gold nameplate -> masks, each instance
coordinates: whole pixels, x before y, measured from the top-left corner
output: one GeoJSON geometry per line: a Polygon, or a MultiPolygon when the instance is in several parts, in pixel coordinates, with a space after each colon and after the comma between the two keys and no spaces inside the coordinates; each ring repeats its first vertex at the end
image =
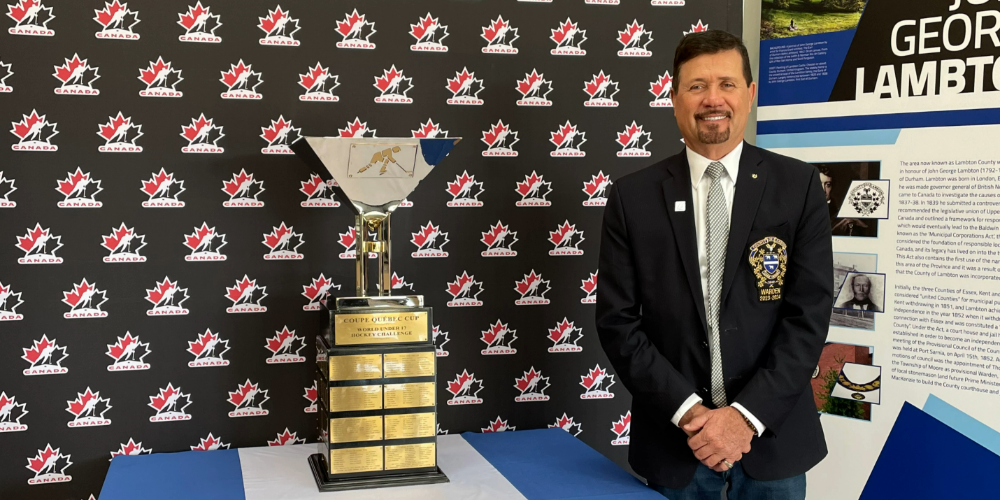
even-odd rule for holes
{"type": "Polygon", "coordinates": [[[369,447],[334,449],[330,450],[330,474],[337,474],[376,471],[383,470],[383,446],[373,446],[369,447]]]}
{"type": "Polygon", "coordinates": [[[385,408],[406,408],[434,406],[435,402],[435,386],[434,382],[423,382],[419,383],[395,384],[387,384],[384,386],[385,408]]]}
{"type": "Polygon", "coordinates": [[[436,448],[435,443],[421,443],[415,444],[385,446],[385,470],[407,469],[411,468],[432,467],[436,465],[436,448]]]}
{"type": "Polygon", "coordinates": [[[334,333],[336,345],[382,344],[408,342],[420,342],[428,340],[428,319],[426,310],[413,312],[377,312],[355,313],[339,313],[335,315],[334,333]]]}
{"type": "Polygon", "coordinates": [[[419,413],[394,415],[385,415],[385,439],[403,439],[424,437],[428,437],[436,435],[435,414],[432,412],[419,413]]]}
{"type": "Polygon", "coordinates": [[[381,440],[383,436],[383,425],[382,416],[365,416],[367,417],[337,418],[330,420],[330,442],[334,443],[355,442],[381,440]]]}
{"type": "Polygon", "coordinates": [[[414,352],[412,353],[390,353],[385,354],[384,376],[387,378],[406,377],[433,376],[435,365],[435,352],[414,352]]]}
{"type": "Polygon", "coordinates": [[[382,378],[382,354],[366,354],[364,355],[329,356],[329,380],[334,381],[339,381],[382,378]]]}
{"type": "Polygon", "coordinates": [[[362,386],[334,387],[330,387],[330,412],[354,411],[382,409],[382,386],[376,385],[362,386]]]}

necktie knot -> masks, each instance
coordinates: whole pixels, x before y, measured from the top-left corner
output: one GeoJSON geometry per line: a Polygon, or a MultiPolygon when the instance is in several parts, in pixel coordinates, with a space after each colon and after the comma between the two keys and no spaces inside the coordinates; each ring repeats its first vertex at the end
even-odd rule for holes
{"type": "Polygon", "coordinates": [[[706,171],[712,180],[718,179],[725,171],[724,165],[720,162],[711,162],[706,171]]]}

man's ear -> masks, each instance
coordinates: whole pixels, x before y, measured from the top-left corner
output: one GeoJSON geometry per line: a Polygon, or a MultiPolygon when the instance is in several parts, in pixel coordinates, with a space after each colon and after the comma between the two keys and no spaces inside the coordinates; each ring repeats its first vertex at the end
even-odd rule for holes
{"type": "Polygon", "coordinates": [[[757,83],[755,82],[751,82],[749,86],[749,104],[752,108],[756,95],[757,89],[757,83]]]}

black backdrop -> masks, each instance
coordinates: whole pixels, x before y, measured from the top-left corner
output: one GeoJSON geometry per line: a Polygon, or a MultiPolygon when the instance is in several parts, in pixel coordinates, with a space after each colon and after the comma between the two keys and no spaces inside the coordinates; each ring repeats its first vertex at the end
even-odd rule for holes
{"type": "Polygon", "coordinates": [[[593,327],[593,310],[583,286],[596,270],[602,208],[583,190],[600,172],[613,180],[681,149],[671,107],[655,107],[653,86],[670,67],[676,42],[696,25],[739,31],[739,12],[716,0],[669,7],[633,0],[617,5],[590,5],[581,0],[548,2],[426,0],[418,2],[281,2],[288,19],[284,30],[299,46],[264,46],[265,31],[258,26],[279,5],[260,1],[202,3],[211,14],[205,25],[219,43],[182,42],[188,30],[179,23],[197,4],[131,0],[120,25],[101,24],[120,4],[55,0],[43,4],[36,20],[19,17],[26,2],[8,5],[7,34],[0,36],[0,108],[11,125],[10,148],[0,147],[0,300],[0,337],[4,346],[0,360],[0,491],[8,498],[85,498],[98,492],[112,453],[174,452],[205,445],[210,436],[233,448],[316,440],[315,417],[308,411],[318,313],[307,311],[309,287],[322,276],[340,287],[331,294],[353,293],[353,261],[337,257],[352,218],[347,208],[305,207],[308,173],[295,156],[261,154],[301,135],[337,135],[357,118],[380,137],[409,136],[430,121],[462,142],[393,216],[394,270],[434,308],[440,347],[440,432],[482,431],[503,423],[520,430],[560,424],[625,467],[627,447],[612,428],[628,411],[630,397],[620,383],[602,382],[614,398],[582,399],[584,376],[609,368],[593,327]],[[481,81],[480,106],[451,105],[447,82],[466,68],[481,81]],[[445,258],[413,258],[411,238],[430,222],[446,235],[445,258]],[[429,13],[440,21],[437,36],[448,52],[416,52],[410,29],[429,13]],[[332,75],[325,88],[340,101],[304,102],[300,79],[318,64],[332,75]],[[617,84],[616,107],[588,107],[585,85],[602,72],[617,84]],[[336,48],[345,39],[336,29],[356,9],[370,23],[360,33],[375,49],[336,48]],[[399,89],[412,104],[377,104],[377,79],[394,67],[404,74],[399,89]],[[231,100],[223,74],[241,61],[252,70],[246,87],[261,99],[231,100]],[[518,54],[486,54],[484,32],[499,16],[510,25],[507,37],[518,54]],[[499,222],[508,229],[515,257],[484,257],[484,235],[499,222]],[[289,248],[302,254],[301,260],[265,260],[267,234],[278,237],[282,225],[293,228],[289,248]],[[481,207],[449,207],[449,188],[465,171],[482,185],[471,190],[481,207]],[[502,120],[517,157],[484,157],[486,132],[502,120]],[[517,187],[535,172],[541,176],[549,207],[519,207],[517,187]],[[581,31],[573,41],[585,56],[553,55],[553,32],[569,18],[581,31]],[[540,276],[548,305],[517,305],[516,283],[532,273],[540,276]],[[540,92],[551,106],[519,107],[518,82],[536,72],[545,78],[540,92]],[[481,307],[449,307],[448,285],[467,272],[481,307]],[[259,287],[244,302],[266,306],[266,312],[231,314],[229,292],[246,278],[259,287]],[[553,157],[553,136],[568,124],[576,127],[582,157],[553,157]],[[638,141],[650,157],[621,158],[618,138],[634,123],[649,135],[638,141]],[[635,45],[652,53],[647,57],[622,57],[619,37],[635,19],[647,32],[635,45]],[[504,341],[516,354],[483,355],[484,333],[499,322],[509,328],[504,341]],[[515,402],[517,379],[534,369],[546,401],[515,402]],[[578,232],[568,244],[583,255],[551,256],[550,236],[567,222],[578,232]],[[202,227],[224,236],[204,241],[227,257],[222,261],[190,261],[202,227]],[[474,374],[476,404],[446,405],[462,373],[474,374]],[[565,319],[576,328],[569,339],[583,350],[553,353],[549,335],[565,319]],[[171,67],[157,85],[180,97],[150,97],[144,75],[160,59],[171,67]],[[267,416],[229,417],[248,383],[260,391],[249,406],[267,410],[267,416]],[[233,207],[226,183],[242,184],[244,171],[252,206],[233,207]],[[181,134],[202,116],[218,128],[192,143],[181,134]],[[158,411],[151,402],[172,387],[182,394],[175,407],[158,411]],[[266,127],[290,120],[287,137],[268,144],[266,127]],[[60,482],[60,470],[73,479],[65,484],[27,485],[37,477],[60,482]],[[212,354],[201,353],[198,341],[220,339],[212,354]],[[156,310],[186,314],[150,315],[160,291],[168,295],[156,310]],[[279,342],[293,330],[291,348],[274,354],[279,342]],[[150,422],[174,409],[182,421],[150,422]],[[187,155],[181,148],[213,149],[223,152],[187,155]],[[53,260],[60,264],[19,264],[22,259],[53,260]],[[156,199],[184,207],[146,207],[156,199]],[[167,176],[176,183],[151,197],[167,176]],[[14,34],[35,30],[52,36],[14,34]],[[131,246],[114,246],[132,235],[131,246]]]}

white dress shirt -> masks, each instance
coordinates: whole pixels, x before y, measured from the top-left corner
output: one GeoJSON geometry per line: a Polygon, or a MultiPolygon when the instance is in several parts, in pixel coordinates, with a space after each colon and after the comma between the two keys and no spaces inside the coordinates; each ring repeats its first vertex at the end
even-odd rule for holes
{"type": "MultiPolygon", "coordinates": [[[[686,154],[691,173],[693,210],[697,239],[698,260],[704,301],[708,310],[709,295],[707,241],[707,202],[712,179],[704,173],[713,161],[704,157],[687,147],[686,154]]],[[[719,178],[726,201],[728,210],[731,215],[743,144],[742,140],[730,153],[718,160],[725,167],[723,175],[719,178]]],[[[694,405],[703,401],[697,394],[692,394],[680,407],[670,420],[675,426],[679,426],[679,421],[694,405]]],[[[751,421],[758,431],[758,436],[762,434],[765,428],[763,424],[739,403],[734,402],[731,406],[739,411],[751,421]]]]}

